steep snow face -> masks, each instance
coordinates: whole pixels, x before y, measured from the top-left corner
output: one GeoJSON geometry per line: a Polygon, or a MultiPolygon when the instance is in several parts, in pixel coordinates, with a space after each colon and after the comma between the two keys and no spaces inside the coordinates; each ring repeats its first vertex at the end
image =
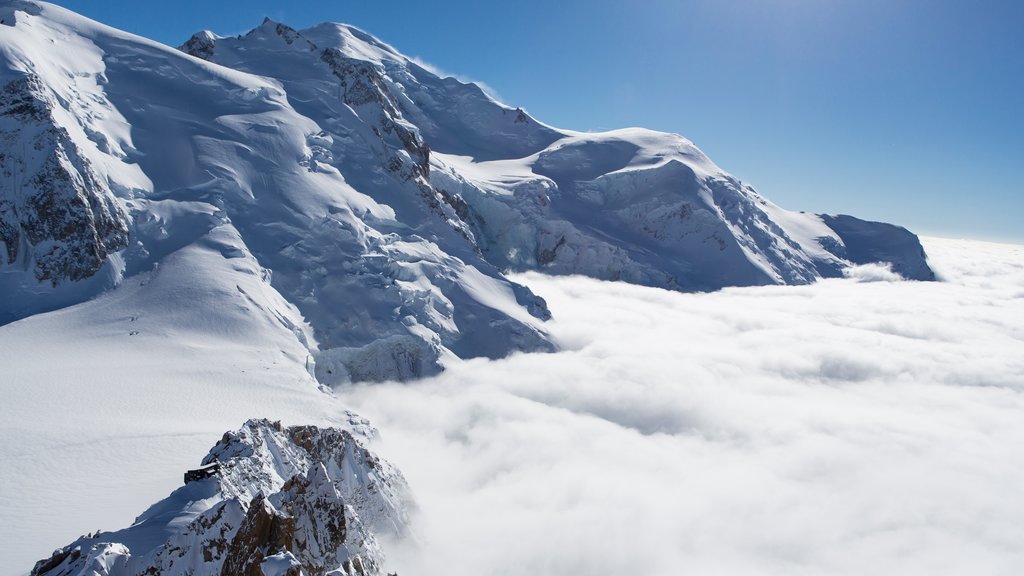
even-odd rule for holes
{"type": "Polygon", "coordinates": [[[96,174],[87,158],[82,155],[66,130],[56,123],[51,113],[56,104],[38,76],[32,74],[7,82],[0,90],[0,117],[3,121],[0,138],[14,153],[0,156],[2,175],[10,185],[11,193],[1,200],[0,240],[6,248],[6,265],[30,269],[37,281],[48,281],[53,288],[65,281],[81,280],[96,274],[109,254],[127,246],[127,229],[124,215],[104,181],[96,174]]]}
{"type": "Polygon", "coordinates": [[[924,254],[916,237],[898,226],[883,230],[877,224],[858,221],[864,233],[840,235],[822,216],[783,210],[719,168],[688,140],[679,136],[640,129],[629,129],[600,133],[571,134],[535,154],[524,158],[482,162],[465,156],[435,154],[438,164],[431,176],[436,187],[464,201],[466,219],[485,254],[499,266],[520,270],[538,269],[555,274],[577,274],[682,290],[712,290],[724,287],[769,284],[806,284],[824,277],[837,277],[854,262],[847,257],[847,243],[858,253],[874,254],[884,261],[906,260],[908,269],[923,271],[913,279],[929,279],[924,254]],[[889,247],[889,240],[899,237],[911,240],[889,247]]]}
{"type": "Polygon", "coordinates": [[[226,433],[202,462],[211,477],[190,481],[138,517],[132,526],[123,530],[86,535],[36,564],[33,576],[91,573],[108,575],[159,574],[169,575],[270,574],[277,568],[295,566],[306,574],[337,574],[369,576],[381,573],[385,561],[376,536],[401,536],[407,531],[408,488],[400,472],[365,449],[351,433],[340,429],[305,426],[284,427],[278,422],[251,419],[239,430],[226,433]]]}
{"type": "MultiPolygon", "coordinates": [[[[350,128],[328,132],[316,120],[296,111],[281,83],[204,62],[158,44],[112,30],[53,6],[41,4],[31,13],[14,11],[15,26],[0,28],[9,76],[24,85],[30,77],[62,96],[41,107],[40,121],[56,132],[67,123],[75,145],[88,150],[99,177],[82,179],[98,191],[71,189],[86,198],[71,213],[84,223],[72,231],[91,240],[90,274],[105,263],[118,268],[99,288],[88,290],[80,282],[62,302],[50,297],[34,308],[20,304],[40,292],[15,274],[29,264],[27,257],[2,271],[14,297],[3,304],[6,321],[87,298],[129,276],[150,270],[186,246],[212,250],[224,260],[203,273],[232,268],[236,259],[256,259],[264,285],[281,294],[301,312],[296,331],[308,322],[314,337],[301,339],[313,358],[323,358],[321,374],[327,382],[417,377],[439,371],[444,357],[484,355],[497,358],[515,350],[552,350],[541,325],[548,314],[542,300],[507,279],[473,250],[451,209],[435,197],[426,180],[429,150],[414,127],[403,119],[367,63],[355,61],[334,50],[315,60],[334,84],[348,89],[319,119],[350,128]],[[351,177],[377,197],[356,190],[338,168],[347,162],[360,167],[351,177]],[[463,278],[486,278],[486,298],[466,285],[463,278]],[[39,65],[32,52],[55,52],[53,60],[39,65]],[[354,104],[370,121],[340,114],[354,104]],[[59,49],[44,46],[52,41],[64,43],[59,49]],[[335,137],[356,140],[334,145],[335,137]]],[[[287,47],[287,29],[269,23],[249,36],[268,34],[287,47]]],[[[13,205],[20,197],[11,192],[2,208],[5,223],[25,212],[13,205]]],[[[18,247],[16,226],[4,226],[5,245],[18,247]]],[[[18,132],[6,139],[13,150],[26,143],[18,132]]],[[[64,276],[75,281],[90,275],[73,269],[64,276]]],[[[193,41],[198,54],[205,38],[212,51],[212,36],[193,41]]]]}
{"type": "Polygon", "coordinates": [[[557,274],[578,274],[682,290],[712,290],[726,286],[810,282],[839,274],[853,262],[884,258],[914,279],[931,277],[916,237],[896,227],[784,211],[718,168],[695,145],[679,136],[638,129],[589,134],[558,130],[487,96],[475,85],[440,77],[367,34],[349,26],[328,23],[299,31],[269,20],[240,37],[224,38],[202,31],[177,50],[102,26],[48,3],[8,3],[0,36],[5,117],[0,118],[0,163],[11,184],[0,195],[0,288],[7,297],[0,305],[0,323],[85,300],[134,276],[164,266],[172,254],[204,255],[197,273],[230,277],[238,267],[257,270],[261,290],[276,304],[258,310],[292,330],[310,357],[305,364],[323,383],[414,378],[438,372],[449,359],[554,349],[542,323],[550,316],[542,299],[504,276],[504,271],[535,269],[557,274]]]}
{"type": "Polygon", "coordinates": [[[110,174],[97,147],[104,147],[109,154],[121,153],[115,139],[104,134],[104,127],[116,134],[116,121],[89,113],[83,101],[103,102],[92,75],[71,73],[94,68],[88,49],[76,55],[77,61],[70,67],[33,56],[48,48],[29,36],[25,13],[6,9],[2,19],[13,26],[0,26],[0,36],[10,39],[0,45],[7,67],[0,67],[0,177],[4,183],[0,197],[0,291],[5,297],[0,309],[0,324],[43,310],[62,306],[119,283],[123,268],[119,258],[110,258],[128,245],[128,222],[123,206],[114,199],[110,174]]]}
{"type": "MultiPolygon", "coordinates": [[[[720,169],[689,141],[679,136],[640,129],[568,135],[537,153],[524,158],[482,162],[465,156],[435,154],[434,186],[465,201],[464,215],[482,250],[495,265],[518,270],[538,269],[554,274],[574,274],[682,290],[712,290],[728,286],[772,284],[805,284],[823,277],[838,277],[851,262],[846,255],[846,242],[862,247],[887,245],[884,235],[839,236],[820,216],[783,210],[720,169]]],[[[877,250],[884,260],[905,258],[927,269],[920,244],[877,250]]]]}
{"type": "MultiPolygon", "coordinates": [[[[345,144],[331,151],[336,167],[358,188],[380,198],[381,186],[361,176],[373,154],[359,156],[354,141],[379,150],[375,160],[400,170],[410,158],[421,195],[443,211],[448,221],[493,264],[503,269],[540,269],[557,274],[579,274],[684,290],[710,290],[733,285],[800,284],[838,275],[850,264],[846,242],[857,244],[853,251],[913,262],[907,269],[927,270],[919,245],[886,249],[886,234],[840,235],[816,215],[783,211],[716,166],[694,144],[679,136],[638,129],[583,134],[553,129],[486,96],[477,86],[439,77],[367,34],[349,26],[326,24],[300,31],[270,21],[239,38],[216,38],[206,31],[195,36],[182,49],[220,64],[279,80],[299,111],[329,127],[332,142],[345,144]],[[355,164],[337,160],[356,156],[355,164]],[[355,121],[337,122],[346,115],[355,121]]],[[[398,208],[403,201],[389,196],[389,202],[405,219],[416,211],[398,208]]],[[[926,280],[927,273],[911,276],[926,280]]]]}
{"type": "Polygon", "coordinates": [[[845,255],[851,262],[858,264],[882,262],[890,263],[893,271],[905,278],[917,280],[935,280],[935,274],[926,263],[924,250],[916,236],[903,228],[889,224],[865,221],[846,215],[823,216],[823,221],[839,235],[847,249],[845,255]]]}
{"type": "Polygon", "coordinates": [[[518,158],[534,153],[565,136],[564,132],[538,122],[521,109],[509,107],[490,98],[476,85],[438,76],[374,37],[356,28],[342,24],[325,23],[301,31],[267,20],[262,26],[239,38],[219,38],[207,51],[209,32],[201,32],[182,47],[191,54],[206,58],[234,69],[244,70],[281,80],[288,88],[289,95],[295,90],[296,109],[304,105],[333,107],[332,101],[340,96],[362,116],[359,106],[368,99],[369,91],[357,87],[356,91],[364,96],[352,101],[353,67],[374,86],[373,92],[382,93],[433,149],[448,153],[469,155],[479,159],[518,158]],[[332,85],[338,82],[330,79],[320,87],[335,89],[318,92],[309,88],[325,78],[325,67],[316,60],[327,64],[343,85],[340,90],[332,85]],[[337,64],[348,65],[348,72],[337,64]]]}

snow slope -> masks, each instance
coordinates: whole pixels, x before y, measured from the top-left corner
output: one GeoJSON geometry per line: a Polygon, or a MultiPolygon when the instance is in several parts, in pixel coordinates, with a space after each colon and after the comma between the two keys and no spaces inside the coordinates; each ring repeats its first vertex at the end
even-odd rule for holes
{"type": "Polygon", "coordinates": [[[206,478],[186,480],[185,485],[141,514],[130,527],[114,532],[99,532],[84,536],[37,563],[32,574],[55,576],[93,571],[111,576],[141,574],[187,575],[191,576],[227,574],[286,574],[292,566],[308,574],[336,573],[351,576],[379,575],[385,562],[375,534],[396,537],[406,533],[408,489],[400,473],[365,449],[351,433],[340,429],[305,426],[284,427],[279,421],[249,420],[239,430],[226,433],[203,461],[206,478]]]}
{"type": "MultiPolygon", "coordinates": [[[[385,44],[352,27],[327,23],[300,32],[269,20],[241,38],[218,38],[210,32],[199,33],[188,45],[202,45],[194,54],[224,65],[280,80],[302,113],[340,131],[332,133],[332,141],[346,143],[331,150],[334,159],[353,154],[351,125],[369,124],[372,130],[377,117],[392,116],[411,125],[413,133],[429,145],[430,182],[440,201],[455,209],[456,227],[470,231],[473,244],[498,268],[520,270],[541,268],[550,273],[572,273],[686,290],[710,290],[732,285],[811,282],[820,277],[835,277],[854,260],[847,254],[846,243],[856,252],[876,253],[889,261],[911,260],[908,278],[931,279],[919,245],[877,250],[891,238],[872,238],[870,234],[842,237],[818,216],[784,211],[718,168],[693,144],[680,136],[638,129],[585,134],[551,128],[486,96],[478,87],[449,78],[440,79],[385,44]],[[371,78],[383,105],[366,107],[367,89],[346,84],[346,75],[332,64],[336,59],[357,67],[363,78],[371,78]],[[355,122],[339,121],[338,96],[359,116],[355,122]],[[338,95],[332,91],[337,78],[342,80],[338,95]],[[358,87],[355,101],[349,96],[358,87]]],[[[346,177],[357,178],[358,168],[340,163],[339,168],[346,177]]],[[[876,225],[858,221],[865,230],[876,225]]]]}
{"type": "Polygon", "coordinates": [[[8,520],[0,530],[7,567],[1,573],[25,574],[34,562],[84,533],[130,525],[137,514],[181,484],[182,471],[195,467],[215,439],[256,415],[295,424],[349,426],[350,415],[303,368],[309,353],[286,323],[293,311],[260,280],[257,267],[244,271],[246,260],[235,259],[240,270],[211,275],[201,264],[223,260],[217,253],[196,247],[179,251],[155,270],[131,276],[117,289],[78,305],[34,316],[0,327],[0,349],[5,359],[0,377],[4,400],[0,405],[0,437],[5,465],[0,468],[0,503],[8,520]]]}
{"type": "MultiPolygon", "coordinates": [[[[278,82],[206,63],[164,46],[110,29],[53,6],[15,12],[16,25],[0,27],[8,77],[34,79],[32,98],[53,109],[46,121],[68,137],[66,148],[77,151],[105,185],[98,190],[83,185],[74,191],[88,202],[106,202],[112,192],[131,244],[104,264],[113,268],[99,289],[113,287],[126,278],[161,265],[173,255],[203,253],[202,275],[219,277],[249,261],[258,262],[261,289],[283,295],[302,315],[285,319],[312,356],[322,358],[324,381],[415,377],[437,371],[441,358],[455,354],[501,356],[512,350],[551,350],[540,326],[548,311],[527,289],[512,284],[466,245],[455,256],[439,247],[459,234],[419,199],[418,177],[375,160],[369,163],[366,176],[384,181],[382,189],[412,191],[414,199],[405,206],[439,222],[435,227],[396,218],[396,210],[354,189],[331,163],[323,145],[331,139],[315,121],[296,112],[278,82]],[[464,276],[487,288],[484,302],[463,286],[464,276]],[[57,38],[65,43],[58,49],[44,46],[57,38]],[[53,54],[39,66],[38,53],[53,54]],[[525,310],[509,318],[506,310],[525,310]]],[[[7,321],[92,296],[97,291],[80,284],[72,272],[51,278],[37,273],[40,264],[26,257],[6,262],[0,273],[6,295],[3,314],[7,321]],[[55,290],[69,292],[68,298],[50,298],[38,280],[51,280],[55,290]]],[[[12,172],[37,162],[35,151],[19,145],[24,135],[16,131],[9,137],[12,172]]],[[[53,178],[80,180],[64,166],[52,170],[53,178]]]]}
{"type": "Polygon", "coordinates": [[[288,311],[255,306],[268,320],[285,324],[311,357],[307,364],[322,383],[414,378],[435,373],[454,358],[501,357],[515,351],[551,351],[545,303],[503,272],[537,269],[556,274],[579,274],[681,290],[711,290],[733,285],[798,284],[840,275],[849,265],[882,258],[910,279],[932,278],[916,238],[907,231],[845,217],[833,219],[781,210],[717,167],[692,143],[679,136],[638,129],[589,134],[556,129],[489,97],[475,85],[439,77],[366,33],[343,24],[324,24],[299,31],[269,20],[238,38],[199,32],[178,50],[106,27],[44,2],[4,1],[0,31],[0,168],[7,183],[0,198],[0,292],[0,323],[90,299],[177,258],[200,275],[229,276],[240,267],[257,276],[258,290],[288,311]]]}

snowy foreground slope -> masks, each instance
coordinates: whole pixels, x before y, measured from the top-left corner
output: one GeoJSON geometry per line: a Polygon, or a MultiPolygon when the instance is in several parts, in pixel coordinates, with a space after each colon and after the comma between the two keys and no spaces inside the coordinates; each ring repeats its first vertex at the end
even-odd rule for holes
{"type": "Polygon", "coordinates": [[[216,466],[210,477],[192,480],[147,510],[124,530],[86,535],[37,563],[32,574],[57,576],[79,574],[121,575],[144,574],[180,575],[251,574],[275,575],[324,574],[363,576],[379,574],[384,560],[375,534],[402,536],[406,530],[408,489],[401,474],[362,447],[352,434],[344,430],[311,426],[283,427],[280,422],[249,420],[240,430],[226,433],[202,462],[205,467],[216,466]]]}
{"type": "MultiPolygon", "coordinates": [[[[178,50],[115,30],[44,2],[5,0],[0,7],[0,166],[5,184],[0,193],[0,324],[88,300],[111,288],[116,295],[133,277],[174,275],[205,286],[193,296],[218,314],[239,307],[293,333],[302,363],[323,383],[412,378],[433,374],[453,358],[502,357],[514,351],[553,351],[544,323],[550,315],[543,300],[506,276],[507,270],[575,274],[688,291],[738,285],[801,284],[839,275],[850,265],[884,259],[905,278],[932,279],[917,237],[896,226],[784,211],[718,168],[694,145],[680,136],[637,129],[585,134],[556,129],[490,98],[475,85],[439,77],[369,35],[347,25],[325,24],[299,31],[269,20],[245,35],[229,38],[199,32],[178,50]]],[[[145,286],[125,298],[159,298],[145,286]]]]}

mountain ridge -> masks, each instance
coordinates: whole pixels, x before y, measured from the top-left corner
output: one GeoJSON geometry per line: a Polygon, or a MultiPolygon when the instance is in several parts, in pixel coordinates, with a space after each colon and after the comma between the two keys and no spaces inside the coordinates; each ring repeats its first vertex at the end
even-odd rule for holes
{"type": "Polygon", "coordinates": [[[185,484],[141,514],[128,529],[84,535],[35,565],[32,576],[86,573],[103,574],[336,574],[368,576],[382,573],[384,558],[377,536],[401,537],[408,532],[409,489],[400,472],[371,452],[348,430],[310,426],[289,426],[263,419],[247,421],[239,430],[227,432],[202,461],[204,467],[195,477],[185,476],[185,484]]]}
{"type": "Polygon", "coordinates": [[[190,273],[223,277],[224,289],[209,295],[215,307],[238,299],[229,281],[238,261],[251,261],[262,291],[279,295],[293,310],[283,311],[239,289],[244,306],[288,327],[309,351],[311,370],[323,384],[422,377],[437,372],[455,358],[502,357],[514,351],[554,351],[543,325],[550,314],[542,299],[505,277],[504,271],[538,270],[556,274],[577,274],[686,291],[748,285],[805,283],[842,274],[849,265],[883,258],[908,279],[933,279],[917,238],[900,227],[784,211],[718,167],[682,136],[633,128],[593,134],[556,129],[495,100],[474,84],[438,76],[372,36],[352,26],[326,23],[300,31],[270,20],[235,38],[199,31],[177,50],[106,27],[44,2],[5,2],[3,35],[4,93],[13,95],[3,116],[3,173],[19,183],[0,197],[0,234],[7,256],[0,265],[0,290],[11,297],[0,311],[0,323],[81,302],[144,272],[168,273],[168,258],[186,248],[212,253],[212,258],[184,261],[190,273]],[[31,119],[52,142],[50,158],[24,148],[31,119]],[[79,199],[68,217],[54,220],[66,197],[79,199]],[[29,96],[39,114],[24,115],[22,103],[29,96]],[[62,192],[34,182],[67,182],[62,192]]]}
{"type": "MultiPolygon", "coordinates": [[[[933,279],[917,237],[898,226],[785,211],[728,174],[683,136],[633,128],[591,134],[555,128],[491,97],[474,84],[441,77],[363,31],[337,23],[297,30],[271,20],[236,38],[200,31],[177,49],[108,27],[46,2],[0,1],[0,173],[7,184],[0,193],[0,325],[19,322],[27,335],[58,328],[94,339],[86,360],[116,371],[129,356],[130,375],[173,387],[172,381],[146,372],[153,367],[212,386],[278,386],[282,395],[367,381],[410,380],[435,374],[459,360],[557,349],[544,324],[552,315],[544,300],[506,275],[525,270],[581,275],[685,291],[769,284],[801,284],[841,275],[851,265],[882,260],[907,279],[933,279]],[[208,371],[170,370],[175,354],[212,363],[208,371]]],[[[221,463],[215,494],[193,494],[194,485],[173,493],[125,530],[87,535],[36,566],[39,573],[82,570],[123,575],[137,566],[167,572],[318,573],[339,567],[343,573],[375,574],[385,565],[377,536],[402,534],[408,502],[400,473],[368,454],[346,431],[318,431],[348,464],[332,468],[324,454],[309,452],[304,435],[264,420],[252,420],[215,447],[203,464],[221,463]],[[378,482],[345,489],[345,469],[384,474],[395,489],[384,495],[378,482]],[[339,518],[359,535],[358,542],[340,538],[339,518]]],[[[199,385],[185,404],[214,396],[199,385]]]]}

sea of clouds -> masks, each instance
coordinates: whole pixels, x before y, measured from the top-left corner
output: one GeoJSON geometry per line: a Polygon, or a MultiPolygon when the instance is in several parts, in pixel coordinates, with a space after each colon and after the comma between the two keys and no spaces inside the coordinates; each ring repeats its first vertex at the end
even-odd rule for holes
{"type": "Polygon", "coordinates": [[[881,265],[853,269],[847,277],[806,286],[730,289],[708,294],[686,294],[582,278],[519,277],[547,300],[555,318],[550,327],[563,352],[457,364],[440,377],[415,383],[362,386],[337,391],[344,402],[372,419],[383,433],[377,449],[403,470],[418,497],[417,542],[389,549],[399,573],[427,575],[578,574],[1020,574],[1024,561],[1024,247],[927,238],[925,246],[941,283],[902,282],[881,265]]]}

